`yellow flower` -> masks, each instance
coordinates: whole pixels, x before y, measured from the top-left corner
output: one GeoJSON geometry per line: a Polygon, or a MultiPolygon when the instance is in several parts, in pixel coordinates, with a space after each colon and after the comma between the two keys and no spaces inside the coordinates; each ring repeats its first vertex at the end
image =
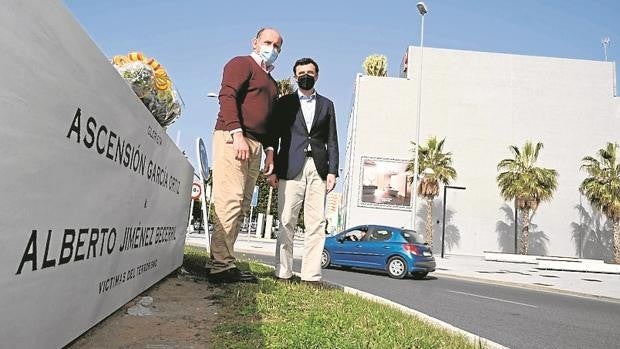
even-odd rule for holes
{"type": "Polygon", "coordinates": [[[119,66],[121,66],[127,63],[130,60],[126,57],[128,56],[121,55],[117,55],[113,57],[113,64],[119,66]]]}
{"type": "Polygon", "coordinates": [[[155,79],[155,87],[159,90],[166,90],[170,88],[171,84],[171,82],[168,77],[160,77],[156,76],[155,79]]]}
{"type": "Polygon", "coordinates": [[[145,59],[144,55],[140,52],[130,52],[128,55],[129,59],[132,61],[139,61],[146,62],[145,59]]]}
{"type": "Polygon", "coordinates": [[[166,70],[161,67],[157,69],[156,68],[154,72],[156,77],[168,77],[166,70]]]}
{"type": "Polygon", "coordinates": [[[153,58],[150,58],[147,62],[147,64],[151,66],[155,71],[162,67],[161,66],[158,61],[153,58]]]}

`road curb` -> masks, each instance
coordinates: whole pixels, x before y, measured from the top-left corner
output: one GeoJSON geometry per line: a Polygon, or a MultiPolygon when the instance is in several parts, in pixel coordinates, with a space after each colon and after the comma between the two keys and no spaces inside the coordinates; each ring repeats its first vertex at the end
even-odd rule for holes
{"type": "Polygon", "coordinates": [[[509,348],[490,340],[474,334],[435,318],[423,313],[400,304],[378,296],[353,288],[347,286],[343,286],[336,283],[325,281],[321,281],[341,290],[346,293],[353,294],[362,298],[370,300],[377,303],[383,304],[396,309],[406,314],[415,316],[435,326],[440,327],[446,330],[463,336],[470,340],[472,344],[477,345],[479,341],[485,347],[491,349],[507,349],[509,348]]]}

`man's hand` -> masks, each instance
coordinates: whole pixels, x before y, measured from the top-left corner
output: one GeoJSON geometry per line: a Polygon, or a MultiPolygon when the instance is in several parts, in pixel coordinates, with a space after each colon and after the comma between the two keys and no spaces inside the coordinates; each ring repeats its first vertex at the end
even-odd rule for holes
{"type": "Polygon", "coordinates": [[[274,174],[272,174],[267,177],[267,183],[272,187],[275,189],[279,188],[278,187],[278,179],[276,175],[274,174]]]}
{"type": "Polygon", "coordinates": [[[334,188],[336,183],[336,176],[333,174],[328,174],[327,176],[326,187],[326,191],[327,193],[331,192],[334,188]]]}
{"type": "Polygon", "coordinates": [[[249,159],[249,147],[247,142],[242,132],[236,132],[232,134],[233,140],[233,149],[235,152],[235,159],[239,160],[244,161],[249,159]]]}
{"type": "Polygon", "coordinates": [[[274,150],[270,149],[265,151],[265,157],[263,170],[265,176],[269,176],[273,173],[274,167],[273,151],[274,150]]]}

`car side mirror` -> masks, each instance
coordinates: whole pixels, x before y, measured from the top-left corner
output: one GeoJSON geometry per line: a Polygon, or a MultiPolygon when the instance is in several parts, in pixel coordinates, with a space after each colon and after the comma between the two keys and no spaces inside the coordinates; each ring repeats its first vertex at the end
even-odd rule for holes
{"type": "Polygon", "coordinates": [[[344,237],[340,236],[342,237],[338,237],[337,240],[337,242],[342,243],[344,241],[344,237]]]}

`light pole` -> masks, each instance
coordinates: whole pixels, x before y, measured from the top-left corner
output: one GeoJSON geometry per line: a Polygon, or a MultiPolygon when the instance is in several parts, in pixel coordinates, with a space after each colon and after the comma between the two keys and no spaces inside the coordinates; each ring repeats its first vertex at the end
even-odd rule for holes
{"type": "Polygon", "coordinates": [[[420,135],[421,106],[422,88],[422,74],[423,52],[424,28],[424,16],[428,11],[424,2],[418,2],[416,6],[421,16],[420,45],[420,53],[419,72],[418,77],[419,81],[418,90],[418,96],[417,115],[416,126],[415,157],[414,162],[413,185],[411,189],[413,202],[412,213],[412,230],[416,230],[417,195],[415,192],[417,189],[419,177],[418,175],[419,169],[419,157],[420,135]]]}
{"type": "Polygon", "coordinates": [[[607,49],[610,43],[610,39],[609,37],[605,37],[601,40],[601,44],[602,44],[604,49],[604,53],[605,61],[607,61],[608,60],[607,55],[607,49]]]}
{"type": "Polygon", "coordinates": [[[443,202],[442,226],[442,239],[441,258],[444,258],[445,240],[445,232],[446,212],[446,195],[447,189],[451,189],[464,190],[466,189],[466,187],[456,186],[444,185],[443,202]]]}

